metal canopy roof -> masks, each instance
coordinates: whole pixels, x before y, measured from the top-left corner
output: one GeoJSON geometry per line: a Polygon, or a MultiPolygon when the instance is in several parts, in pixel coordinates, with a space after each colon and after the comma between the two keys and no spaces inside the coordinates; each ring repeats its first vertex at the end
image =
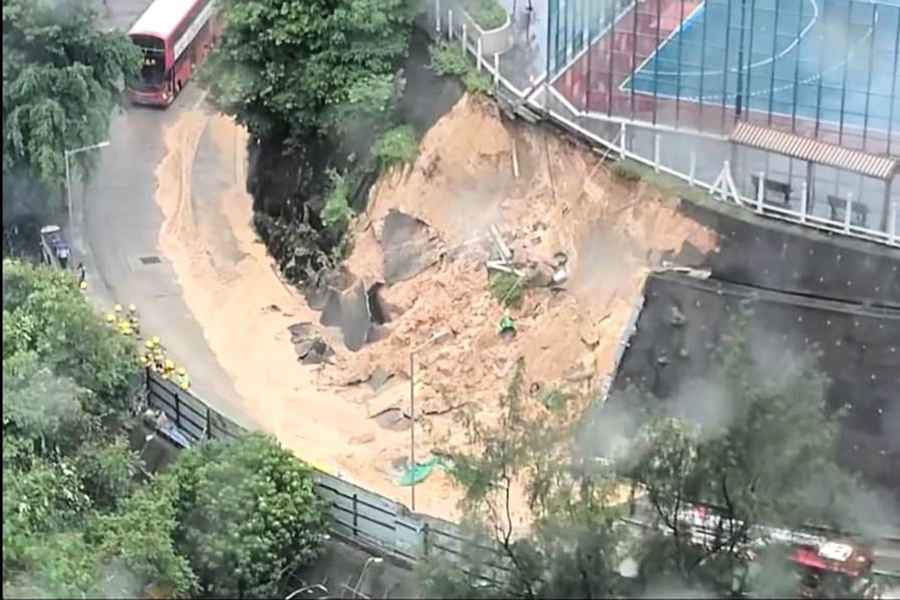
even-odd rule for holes
{"type": "Polygon", "coordinates": [[[829,166],[883,180],[891,180],[900,166],[900,159],[885,155],[878,155],[850,149],[786,132],[745,122],[740,122],[729,139],[734,143],[795,158],[829,166]]]}

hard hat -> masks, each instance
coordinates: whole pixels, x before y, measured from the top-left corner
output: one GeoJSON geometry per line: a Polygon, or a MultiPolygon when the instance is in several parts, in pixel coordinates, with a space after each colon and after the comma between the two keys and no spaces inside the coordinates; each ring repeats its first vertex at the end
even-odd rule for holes
{"type": "Polygon", "coordinates": [[[107,313],[109,314],[106,314],[105,318],[108,323],[113,323],[115,320],[115,316],[111,313],[107,313]]]}
{"type": "Polygon", "coordinates": [[[165,359],[165,366],[167,370],[174,370],[175,368],[174,362],[169,359],[165,359]]]}
{"type": "Polygon", "coordinates": [[[117,312],[117,313],[122,311],[122,306],[118,304],[117,303],[114,307],[114,311],[117,312]]]}
{"type": "Polygon", "coordinates": [[[189,381],[182,379],[178,384],[181,389],[185,390],[189,389],[190,385],[189,381]]]}
{"type": "Polygon", "coordinates": [[[145,343],[145,347],[152,350],[154,346],[152,340],[147,340],[145,343]]]}
{"type": "Polygon", "coordinates": [[[159,345],[160,343],[160,338],[157,336],[153,336],[151,339],[152,343],[155,345],[159,345]]]}
{"type": "Polygon", "coordinates": [[[137,307],[133,304],[130,304],[128,308],[129,312],[133,313],[137,311],[137,307]]]}
{"type": "Polygon", "coordinates": [[[86,290],[87,288],[87,283],[83,281],[80,284],[80,289],[82,290],[86,290]]]}
{"type": "Polygon", "coordinates": [[[184,367],[179,367],[177,370],[178,375],[183,376],[187,375],[186,374],[186,371],[184,367]]]}

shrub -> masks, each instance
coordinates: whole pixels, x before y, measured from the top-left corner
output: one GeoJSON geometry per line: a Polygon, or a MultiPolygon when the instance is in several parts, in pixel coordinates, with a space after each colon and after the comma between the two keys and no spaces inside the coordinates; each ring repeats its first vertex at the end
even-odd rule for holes
{"type": "Polygon", "coordinates": [[[431,69],[440,76],[460,76],[468,92],[475,94],[481,93],[488,95],[493,92],[493,85],[489,76],[479,72],[469,61],[458,44],[443,42],[430,46],[431,60],[431,69]]]}
{"type": "Polygon", "coordinates": [[[315,494],[312,470],[269,436],[251,434],[233,442],[215,441],[185,452],[165,478],[172,478],[177,490],[176,507],[181,545],[197,576],[202,594],[208,597],[284,597],[287,592],[291,573],[318,557],[327,534],[328,514],[325,505],[315,494]]]}
{"type": "Polygon", "coordinates": [[[493,92],[493,84],[489,76],[474,69],[470,69],[463,77],[463,82],[468,92],[472,94],[478,94],[491,95],[493,92]]]}
{"type": "Polygon", "coordinates": [[[520,306],[522,302],[524,289],[523,283],[519,277],[511,273],[497,272],[491,274],[489,284],[489,288],[491,293],[503,307],[512,306],[520,306]]]}
{"type": "Polygon", "coordinates": [[[386,168],[394,164],[413,161],[417,153],[418,146],[414,130],[410,125],[402,125],[389,130],[382,135],[376,142],[372,151],[382,168],[386,168]]]}
{"type": "Polygon", "coordinates": [[[430,65],[432,70],[441,76],[462,76],[469,71],[470,65],[459,44],[444,41],[439,43],[431,45],[429,49],[431,61],[430,65]]]}
{"type": "Polygon", "coordinates": [[[320,216],[325,227],[342,227],[348,223],[353,214],[349,206],[350,184],[346,176],[333,169],[328,172],[331,183],[331,188],[326,198],[325,204],[321,211],[320,216]]]}
{"type": "Polygon", "coordinates": [[[475,22],[484,30],[492,30],[503,26],[506,22],[508,13],[499,3],[497,0],[466,0],[466,10],[475,22]]]}

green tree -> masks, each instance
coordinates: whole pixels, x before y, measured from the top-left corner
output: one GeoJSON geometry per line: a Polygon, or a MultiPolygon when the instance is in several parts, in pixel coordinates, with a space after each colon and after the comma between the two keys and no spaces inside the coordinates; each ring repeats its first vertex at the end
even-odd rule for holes
{"type": "Polygon", "coordinates": [[[797,528],[813,523],[852,531],[858,526],[848,506],[851,490],[861,484],[837,466],[838,412],[830,411],[825,401],[829,380],[818,368],[816,354],[796,355],[789,349],[766,343],[762,334],[751,331],[749,317],[745,314],[734,323],[734,329],[723,338],[715,369],[703,379],[685,387],[668,411],[659,407],[621,458],[620,470],[642,484],[653,513],[667,534],[645,545],[643,572],[655,576],[666,574],[719,591],[744,592],[755,584],[749,568],[749,541],[759,534],[758,526],[767,525],[797,528]],[[684,516],[690,502],[708,504],[720,518],[712,523],[712,533],[703,544],[696,544],[684,516]]]}
{"type": "Polygon", "coordinates": [[[129,391],[139,370],[133,341],[118,334],[101,322],[69,273],[31,265],[24,262],[6,260],[3,264],[3,356],[5,374],[6,361],[17,354],[34,353],[34,359],[56,376],[71,379],[80,389],[79,396],[85,412],[97,416],[121,418],[125,413],[129,391]]]}
{"type": "Polygon", "coordinates": [[[281,139],[299,132],[345,126],[354,119],[384,113],[394,92],[393,72],[399,59],[405,55],[412,21],[418,6],[416,0],[226,0],[224,4],[225,25],[221,41],[211,54],[203,76],[211,91],[210,97],[222,111],[237,118],[255,137],[281,139]]]}
{"type": "Polygon", "coordinates": [[[578,422],[572,395],[559,393],[552,409],[523,392],[523,366],[520,361],[506,395],[501,400],[501,417],[495,425],[485,425],[474,412],[461,417],[470,443],[478,452],[450,451],[452,476],[465,492],[462,506],[465,528],[475,541],[461,548],[461,564],[434,558],[423,566],[420,574],[428,596],[489,598],[606,597],[622,590],[622,579],[617,572],[624,540],[615,523],[621,512],[611,505],[616,483],[604,466],[571,446],[578,422]],[[533,519],[526,531],[522,531],[513,518],[513,496],[523,493],[527,499],[527,506],[533,519]]]}
{"type": "MultiPolygon", "coordinates": [[[[51,189],[61,189],[65,179],[64,150],[97,143],[107,137],[112,113],[121,100],[126,81],[137,74],[140,62],[139,51],[122,32],[104,31],[98,20],[97,4],[91,0],[71,0],[64,2],[49,0],[8,0],[3,7],[3,66],[4,180],[10,173],[27,174],[51,189]]],[[[97,158],[93,153],[81,153],[74,158],[72,168],[88,176],[97,158]]]]}
{"type": "Polygon", "coordinates": [[[178,542],[189,558],[203,594],[216,597],[284,597],[288,575],[318,556],[327,528],[327,513],[323,504],[315,495],[311,470],[268,436],[253,434],[231,443],[220,441],[212,442],[182,454],[170,473],[177,490],[178,542]]]}
{"type": "Polygon", "coordinates": [[[175,553],[173,539],[175,524],[172,490],[142,487],[140,460],[117,431],[125,412],[129,378],[137,371],[133,345],[101,322],[68,274],[15,261],[3,261],[3,563],[4,597],[138,596],[146,583],[162,583],[174,594],[185,596],[195,587],[187,561],[175,553]]]}

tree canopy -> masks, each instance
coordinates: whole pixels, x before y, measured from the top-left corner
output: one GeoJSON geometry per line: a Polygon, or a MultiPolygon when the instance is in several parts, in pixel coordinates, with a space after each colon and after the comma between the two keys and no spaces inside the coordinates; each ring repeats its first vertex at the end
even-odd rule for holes
{"type": "Polygon", "coordinates": [[[269,597],[295,568],[315,558],[325,527],[325,512],[314,496],[310,470],[270,438],[253,435],[232,444],[215,443],[181,452],[171,472],[154,477],[144,471],[141,455],[123,434],[120,424],[129,421],[128,396],[139,370],[133,341],[100,321],[69,273],[11,260],[3,260],[3,597],[142,597],[150,585],[168,597],[186,597],[200,593],[269,597]]]}
{"type": "Polygon", "coordinates": [[[556,391],[556,402],[542,402],[523,393],[520,371],[502,401],[502,417],[496,427],[486,427],[474,417],[465,423],[478,453],[451,451],[453,475],[466,492],[462,507],[466,522],[482,543],[463,550],[462,563],[430,562],[422,573],[429,594],[482,597],[592,597],[628,594],[741,594],[750,591],[782,595],[794,590],[783,545],[751,548],[751,539],[760,537],[760,525],[798,529],[811,524],[828,525],[843,531],[860,529],[851,506],[861,483],[837,466],[837,427],[841,412],[826,407],[827,378],[818,370],[816,354],[799,355],[765,342],[765,336],[751,329],[744,315],[722,339],[713,371],[686,385],[678,397],[662,401],[637,388],[619,392],[604,407],[556,391]],[[688,509],[702,504],[719,517],[706,538],[697,538],[686,518],[688,509]],[[514,526],[509,497],[517,493],[527,499],[531,525],[514,526]],[[624,526],[620,519],[628,511],[657,526],[645,531],[624,526]],[[629,557],[637,567],[636,577],[624,578],[619,567],[629,557]],[[573,406],[588,407],[579,414],[573,406]]]}
{"type": "Polygon", "coordinates": [[[355,119],[385,112],[394,93],[394,71],[397,61],[405,55],[411,24],[419,3],[413,0],[226,0],[223,7],[225,24],[221,40],[211,54],[203,76],[209,86],[212,100],[223,112],[234,116],[256,137],[272,136],[281,139],[297,132],[344,126],[355,119]]]}
{"type": "MultiPolygon", "coordinates": [[[[140,61],[139,51],[122,32],[102,30],[95,2],[88,0],[8,0],[3,7],[3,66],[4,180],[11,174],[33,178],[51,189],[59,189],[65,178],[64,151],[97,143],[107,138],[113,109],[120,103],[126,81],[137,74],[140,61]]],[[[74,156],[72,167],[88,174],[96,159],[90,152],[74,156]]]]}

